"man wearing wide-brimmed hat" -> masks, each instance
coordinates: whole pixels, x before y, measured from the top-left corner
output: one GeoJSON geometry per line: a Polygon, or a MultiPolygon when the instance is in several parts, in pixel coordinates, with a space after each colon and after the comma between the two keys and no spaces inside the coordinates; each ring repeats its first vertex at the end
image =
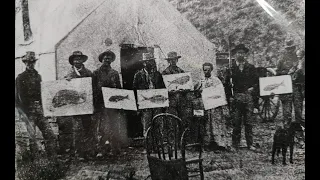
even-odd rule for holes
{"type": "MultiPolygon", "coordinates": [[[[73,124],[75,132],[75,147],[73,147],[75,151],[75,156],[79,158],[79,159],[86,158],[91,154],[92,155],[90,152],[92,148],[93,137],[92,116],[90,115],[76,115],[78,116],[73,116],[74,120],[74,124],[73,124]]],[[[71,66],[71,70],[70,71],[64,78],[69,81],[72,79],[77,78],[92,77],[93,74],[90,70],[85,67],[83,63],[87,61],[88,57],[88,56],[84,55],[81,51],[74,51],[69,57],[69,62],[71,66]]],[[[59,118],[57,122],[58,122],[59,126],[64,126],[63,123],[63,118],[59,118]]],[[[60,130],[63,131],[63,129],[60,130]]]]}
{"type": "MultiPolygon", "coordinates": [[[[169,92],[169,107],[167,108],[167,112],[176,115],[182,119],[184,128],[188,127],[193,116],[192,105],[193,98],[193,94],[191,91],[183,90],[173,92],[169,92]]],[[[168,61],[169,65],[162,73],[164,75],[183,73],[185,72],[185,71],[178,67],[177,64],[178,60],[182,57],[180,55],[178,56],[177,52],[172,51],[167,54],[167,58],[164,59],[168,61]]]]}
{"type": "MultiPolygon", "coordinates": [[[[296,67],[298,63],[298,59],[295,52],[296,48],[296,46],[293,40],[292,39],[288,39],[285,43],[285,51],[280,59],[277,64],[277,68],[276,71],[278,76],[281,75],[287,75],[292,74],[292,70],[296,67]]],[[[293,98],[292,94],[281,94],[283,95],[279,95],[279,97],[282,103],[283,115],[283,122],[285,125],[291,123],[292,119],[292,110],[293,98]]]]}
{"type": "MultiPolygon", "coordinates": [[[[299,124],[304,127],[305,127],[305,123],[302,115],[305,86],[305,51],[302,49],[298,49],[296,52],[297,57],[299,62],[298,62],[297,66],[293,67],[291,70],[292,79],[293,97],[293,101],[295,116],[295,122],[299,124]]],[[[300,140],[299,144],[303,146],[305,142],[301,139],[304,139],[304,135],[303,135],[300,130],[300,140]]]]}
{"type": "Polygon", "coordinates": [[[112,153],[115,155],[119,154],[121,146],[126,144],[126,137],[122,135],[126,133],[126,124],[123,112],[122,110],[112,109],[105,108],[103,96],[102,91],[102,87],[105,87],[121,89],[120,77],[118,72],[111,67],[111,63],[115,61],[116,56],[114,52],[107,50],[99,55],[98,60],[103,64],[98,69],[93,72],[93,99],[95,114],[95,118],[99,121],[99,132],[101,136],[100,143],[100,148],[102,155],[106,155],[107,151],[106,142],[109,142],[111,147],[112,153]]]}
{"type": "Polygon", "coordinates": [[[252,120],[254,119],[252,114],[254,109],[253,100],[253,93],[255,89],[258,89],[258,85],[259,79],[257,74],[256,69],[253,65],[247,62],[247,56],[249,49],[243,44],[238,44],[231,52],[235,58],[236,62],[232,65],[231,72],[231,76],[233,84],[233,88],[234,96],[231,100],[234,105],[235,109],[234,116],[234,127],[232,135],[232,141],[234,148],[238,149],[240,144],[241,136],[242,122],[245,127],[245,136],[248,149],[255,150],[255,148],[253,145],[253,131],[252,133],[253,125],[252,120]]]}
{"type": "MultiPolygon", "coordinates": [[[[293,119],[292,114],[292,107],[294,107],[295,117],[295,123],[301,124],[303,121],[302,115],[303,99],[304,79],[304,75],[303,70],[301,65],[304,60],[304,51],[300,49],[300,50],[296,51],[297,47],[293,40],[290,39],[286,41],[285,51],[282,56],[277,65],[277,75],[291,75],[292,79],[292,88],[293,92],[289,94],[284,94],[278,95],[282,103],[283,115],[283,122],[285,126],[289,126],[293,119]]],[[[303,144],[301,140],[299,144],[303,144]]]]}
{"type": "MultiPolygon", "coordinates": [[[[160,89],[165,88],[165,86],[161,73],[157,71],[156,66],[154,55],[151,53],[143,53],[142,56],[143,56],[141,61],[139,61],[143,64],[143,68],[135,73],[133,83],[133,88],[134,90],[155,89],[160,89]]],[[[150,125],[152,118],[156,115],[162,112],[162,108],[156,108],[152,109],[147,109],[139,110],[138,112],[142,114],[141,119],[143,127],[143,131],[144,135],[145,135],[147,128],[151,126],[150,125]]]]}
{"type": "MultiPolygon", "coordinates": [[[[43,137],[45,140],[45,149],[47,153],[48,157],[56,157],[56,153],[55,136],[47,119],[43,115],[42,109],[41,90],[41,77],[35,69],[34,69],[37,59],[34,52],[29,51],[22,57],[22,61],[26,66],[26,70],[22,73],[17,76],[16,80],[16,84],[18,100],[18,104],[20,107],[26,114],[31,122],[33,122],[39,128],[42,133],[43,137]]],[[[35,142],[31,142],[31,148],[33,148],[32,143],[35,142]]],[[[34,148],[33,151],[37,151],[34,148]]]]}
{"type": "Polygon", "coordinates": [[[71,66],[71,68],[70,72],[64,77],[69,80],[75,78],[92,77],[92,72],[84,66],[84,62],[86,62],[88,58],[89,57],[85,55],[80,51],[74,51],[69,57],[69,62],[71,66]]]}

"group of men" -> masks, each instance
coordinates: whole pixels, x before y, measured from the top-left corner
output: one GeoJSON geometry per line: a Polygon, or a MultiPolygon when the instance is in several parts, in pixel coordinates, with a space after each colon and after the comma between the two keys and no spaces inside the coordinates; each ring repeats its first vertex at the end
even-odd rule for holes
{"type": "MultiPolygon", "coordinates": [[[[80,51],[75,51],[69,58],[69,62],[71,66],[71,71],[64,77],[67,81],[75,78],[92,77],[94,114],[73,116],[75,129],[75,145],[74,150],[78,156],[83,157],[87,154],[85,144],[89,149],[93,147],[91,142],[95,142],[95,129],[99,126],[101,138],[100,143],[101,151],[103,152],[106,141],[110,142],[112,152],[116,154],[120,153],[120,148],[127,142],[121,131],[126,129],[125,124],[124,111],[120,110],[105,108],[103,100],[102,87],[116,88],[121,89],[119,73],[111,67],[111,63],[115,60],[116,56],[112,51],[109,50],[100,54],[98,58],[102,65],[96,70],[92,72],[85,67],[84,62],[89,58],[80,51]]],[[[245,136],[248,148],[254,150],[252,128],[254,104],[252,98],[258,88],[259,80],[255,67],[247,61],[248,49],[242,43],[233,49],[232,53],[236,60],[231,69],[231,75],[233,86],[233,95],[230,102],[235,105],[233,124],[232,143],[235,148],[239,148],[241,136],[241,124],[243,123],[245,127],[245,136]]],[[[49,156],[56,156],[55,136],[49,125],[47,118],[43,117],[41,99],[41,86],[40,88],[41,77],[34,68],[37,59],[34,52],[28,52],[22,58],[23,63],[26,65],[26,69],[23,73],[19,74],[16,80],[17,96],[17,103],[24,111],[30,120],[40,129],[45,140],[45,147],[49,156]]],[[[297,57],[295,53],[292,42],[288,42],[286,47],[287,51],[283,58],[279,61],[277,69],[278,75],[283,75],[288,74],[292,75],[293,85],[293,93],[280,96],[283,105],[284,115],[283,117],[286,122],[291,122],[292,103],[294,106],[296,121],[300,123],[302,120],[302,102],[304,95],[304,51],[301,50],[297,51],[297,57]]],[[[176,65],[180,57],[176,52],[169,52],[166,59],[170,65],[161,73],[157,70],[155,59],[152,53],[144,53],[141,61],[143,68],[135,73],[133,81],[133,90],[154,89],[161,89],[166,88],[162,75],[182,73],[186,72],[176,65]]],[[[167,112],[176,115],[182,119],[184,128],[190,126],[193,115],[193,106],[194,92],[187,90],[178,90],[180,91],[169,92],[169,107],[165,108],[159,108],[138,110],[142,120],[144,136],[151,123],[152,118],[156,115],[162,112],[167,112]]]]}

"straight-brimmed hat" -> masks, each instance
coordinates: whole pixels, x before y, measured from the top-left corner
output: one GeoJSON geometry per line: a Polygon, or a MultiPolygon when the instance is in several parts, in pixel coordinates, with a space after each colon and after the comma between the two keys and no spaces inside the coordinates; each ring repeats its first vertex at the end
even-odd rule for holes
{"type": "Polygon", "coordinates": [[[156,59],[153,54],[154,53],[142,53],[142,59],[139,61],[143,61],[154,60],[156,59]]]}
{"type": "Polygon", "coordinates": [[[22,57],[22,62],[25,62],[23,63],[28,62],[34,62],[38,60],[35,55],[35,52],[31,51],[27,51],[26,53],[27,54],[22,57]]]}
{"type": "Polygon", "coordinates": [[[235,46],[235,48],[231,50],[231,54],[233,55],[240,50],[244,50],[246,54],[247,53],[249,52],[249,49],[244,46],[246,45],[242,44],[238,44],[240,45],[235,46]]]}
{"type": "Polygon", "coordinates": [[[286,40],[285,44],[286,43],[285,49],[289,49],[297,47],[296,46],[294,42],[294,40],[286,40]]]}
{"type": "Polygon", "coordinates": [[[114,61],[116,57],[115,53],[110,50],[108,50],[100,54],[98,58],[101,63],[102,61],[104,57],[104,56],[111,55],[113,57],[112,62],[114,61]]]}
{"type": "Polygon", "coordinates": [[[75,58],[81,58],[79,59],[83,62],[81,63],[85,62],[88,58],[89,57],[85,55],[80,51],[74,51],[72,55],[70,56],[69,57],[69,62],[72,66],[73,64],[73,62],[75,58]]]}
{"type": "Polygon", "coordinates": [[[178,59],[182,57],[180,56],[179,55],[178,57],[177,52],[171,51],[173,52],[169,52],[167,55],[167,59],[166,57],[165,60],[178,59]]]}

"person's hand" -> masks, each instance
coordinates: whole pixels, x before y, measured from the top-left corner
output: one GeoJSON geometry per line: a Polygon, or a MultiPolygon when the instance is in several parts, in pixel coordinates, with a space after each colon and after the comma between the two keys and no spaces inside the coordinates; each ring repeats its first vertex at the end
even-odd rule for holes
{"type": "Polygon", "coordinates": [[[234,98],[232,97],[230,97],[230,103],[233,103],[234,102],[234,98]]]}
{"type": "Polygon", "coordinates": [[[275,96],[274,92],[271,92],[270,97],[271,98],[273,99],[275,96]]]}
{"type": "Polygon", "coordinates": [[[293,67],[288,71],[288,75],[289,75],[293,74],[296,70],[297,68],[295,66],[293,67]]]}
{"type": "Polygon", "coordinates": [[[253,87],[252,87],[247,90],[250,94],[254,89],[253,87]]]}

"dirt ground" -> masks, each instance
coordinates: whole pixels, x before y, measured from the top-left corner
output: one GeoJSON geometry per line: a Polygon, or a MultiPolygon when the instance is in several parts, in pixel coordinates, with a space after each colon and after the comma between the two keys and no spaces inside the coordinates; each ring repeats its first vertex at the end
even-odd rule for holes
{"type": "MultiPolygon", "coordinates": [[[[294,151],[294,164],[289,164],[289,150],[287,154],[287,161],[288,165],[284,166],[281,164],[282,154],[276,160],[276,165],[271,165],[271,152],[273,137],[276,128],[275,124],[279,123],[279,119],[282,115],[280,112],[275,123],[261,123],[259,118],[257,117],[253,132],[254,132],[254,143],[257,143],[260,147],[257,152],[248,151],[246,148],[241,148],[238,153],[222,152],[218,153],[207,151],[203,152],[204,166],[204,173],[205,179],[226,180],[224,179],[241,180],[288,180],[301,180],[305,179],[305,150],[296,144],[294,151]]],[[[63,180],[90,179],[90,174],[104,173],[111,170],[124,172],[125,171],[132,168],[136,171],[135,178],[141,180],[146,179],[150,173],[146,156],[143,152],[143,148],[126,148],[118,159],[109,159],[104,161],[86,162],[80,162],[72,164],[66,178],[63,180]]],[[[242,139],[242,144],[245,145],[244,136],[243,132],[242,139]]]]}

